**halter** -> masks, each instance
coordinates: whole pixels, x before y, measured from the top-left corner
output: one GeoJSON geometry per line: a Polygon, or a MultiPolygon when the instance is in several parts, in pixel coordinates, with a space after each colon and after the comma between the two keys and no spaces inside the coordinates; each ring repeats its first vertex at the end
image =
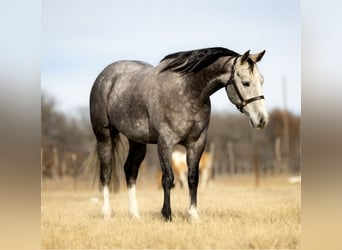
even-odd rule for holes
{"type": "Polygon", "coordinates": [[[235,105],[240,112],[243,113],[243,108],[250,103],[251,103],[258,100],[265,99],[263,95],[258,96],[250,98],[246,100],[244,99],[239,90],[234,79],[235,69],[235,67],[238,57],[236,57],[233,63],[231,72],[232,72],[230,77],[225,86],[226,87],[229,85],[233,85],[238,96],[240,100],[240,104],[235,104],[235,105]]]}

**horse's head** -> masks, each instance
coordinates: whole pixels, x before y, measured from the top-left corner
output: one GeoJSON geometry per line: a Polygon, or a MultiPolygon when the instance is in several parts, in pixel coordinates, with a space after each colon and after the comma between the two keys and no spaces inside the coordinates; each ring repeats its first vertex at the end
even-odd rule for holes
{"type": "Polygon", "coordinates": [[[226,90],[228,97],[233,104],[235,104],[240,111],[248,116],[250,120],[250,124],[255,128],[264,128],[268,121],[269,117],[266,109],[264,97],[262,91],[263,77],[260,73],[256,64],[261,60],[265,52],[265,50],[257,54],[250,54],[249,50],[241,56],[236,57],[230,70],[231,71],[231,75],[226,86],[226,90]]]}

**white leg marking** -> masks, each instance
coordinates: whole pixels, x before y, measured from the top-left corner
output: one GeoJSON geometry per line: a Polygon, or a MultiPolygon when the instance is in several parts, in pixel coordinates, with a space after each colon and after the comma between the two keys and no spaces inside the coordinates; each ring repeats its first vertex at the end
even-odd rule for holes
{"type": "Polygon", "coordinates": [[[190,219],[198,220],[200,219],[197,211],[197,207],[194,205],[190,205],[190,208],[188,210],[188,214],[190,215],[190,219]]]}
{"type": "Polygon", "coordinates": [[[112,211],[110,206],[109,195],[109,190],[108,185],[105,185],[103,188],[104,203],[102,209],[103,214],[105,219],[110,218],[112,215],[112,211]]]}
{"type": "Polygon", "coordinates": [[[136,187],[137,186],[133,185],[132,186],[128,188],[129,204],[129,210],[133,218],[139,218],[138,206],[136,196],[136,187]]]}

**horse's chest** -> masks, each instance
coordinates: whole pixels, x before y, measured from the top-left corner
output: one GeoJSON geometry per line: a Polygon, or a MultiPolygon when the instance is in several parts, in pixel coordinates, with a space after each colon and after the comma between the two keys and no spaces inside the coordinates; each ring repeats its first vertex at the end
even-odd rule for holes
{"type": "Polygon", "coordinates": [[[207,128],[208,124],[208,121],[194,121],[193,126],[191,128],[187,137],[188,139],[195,140],[195,141],[202,135],[203,131],[207,128]]]}

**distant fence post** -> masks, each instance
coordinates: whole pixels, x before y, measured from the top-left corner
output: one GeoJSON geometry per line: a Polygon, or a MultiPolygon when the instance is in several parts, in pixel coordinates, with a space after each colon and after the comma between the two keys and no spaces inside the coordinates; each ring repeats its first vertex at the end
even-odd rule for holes
{"type": "Polygon", "coordinates": [[[254,164],[255,182],[255,186],[258,187],[259,185],[259,160],[258,151],[256,145],[254,145],[254,152],[253,156],[254,164]]]}
{"type": "Polygon", "coordinates": [[[78,173],[77,156],[75,153],[72,153],[71,156],[72,167],[73,173],[72,172],[73,176],[73,191],[76,191],[77,187],[77,181],[78,173]]]}
{"type": "Polygon", "coordinates": [[[230,175],[233,175],[235,172],[235,160],[234,155],[233,146],[231,141],[228,141],[227,146],[229,161],[229,169],[230,175]]]}
{"type": "Polygon", "coordinates": [[[58,151],[56,147],[53,147],[52,151],[53,163],[52,167],[53,171],[53,172],[52,176],[54,177],[56,176],[60,178],[60,169],[58,155],[58,151]]]}
{"type": "Polygon", "coordinates": [[[280,138],[278,136],[275,140],[274,149],[275,157],[275,161],[274,165],[275,165],[274,167],[275,169],[278,173],[281,172],[283,167],[282,166],[282,162],[280,142],[280,138]]]}

